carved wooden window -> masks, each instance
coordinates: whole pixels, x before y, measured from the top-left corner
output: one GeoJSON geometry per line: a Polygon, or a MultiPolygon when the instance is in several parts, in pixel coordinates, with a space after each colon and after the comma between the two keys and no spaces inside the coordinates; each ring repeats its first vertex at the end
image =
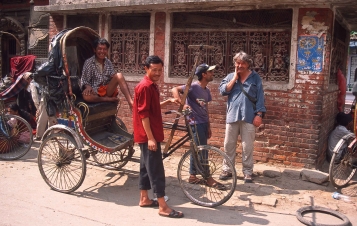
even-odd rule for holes
{"type": "Polygon", "coordinates": [[[131,15],[113,16],[112,19],[112,28],[110,32],[111,44],[111,60],[113,64],[115,70],[129,76],[141,76],[146,73],[143,69],[143,65],[148,55],[149,57],[149,48],[150,26],[150,14],[129,14],[131,15]]]}
{"type": "Polygon", "coordinates": [[[49,40],[48,35],[47,37],[43,39],[38,41],[36,47],[32,49],[29,49],[29,54],[34,55],[35,55],[39,58],[47,58],[48,56],[49,40]]]}
{"type": "Polygon", "coordinates": [[[336,20],[335,20],[334,24],[333,45],[332,43],[333,48],[331,56],[330,76],[329,80],[329,84],[337,84],[337,80],[336,75],[339,68],[340,68],[344,75],[346,74],[346,61],[348,48],[346,40],[348,33],[346,29],[336,20]]]}
{"type": "Polygon", "coordinates": [[[47,59],[48,56],[49,42],[48,30],[49,26],[49,16],[47,15],[43,15],[39,17],[39,21],[35,24],[31,24],[30,33],[28,53],[37,57],[36,61],[40,60],[39,61],[38,63],[39,63],[43,62],[39,58],[43,58],[47,59]]]}
{"type": "Polygon", "coordinates": [[[204,62],[210,65],[216,64],[215,77],[220,78],[224,77],[229,73],[234,71],[232,60],[235,54],[242,50],[253,56],[254,64],[254,70],[258,72],[263,80],[288,83],[289,79],[289,63],[291,35],[292,14],[292,10],[258,10],[256,11],[230,12],[195,13],[191,14],[187,13],[175,13],[174,17],[171,41],[170,77],[187,77],[190,73],[199,50],[194,50],[188,49],[188,45],[198,45],[200,44],[213,45],[215,49],[202,52],[203,57],[200,63],[204,62]]]}

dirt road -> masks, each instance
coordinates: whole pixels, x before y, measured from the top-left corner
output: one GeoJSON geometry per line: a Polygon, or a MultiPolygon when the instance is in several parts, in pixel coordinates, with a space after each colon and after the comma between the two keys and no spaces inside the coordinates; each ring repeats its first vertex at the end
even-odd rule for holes
{"type": "MultiPolygon", "coordinates": [[[[254,184],[244,184],[242,180],[238,180],[236,190],[231,199],[223,205],[216,208],[206,208],[190,203],[180,189],[176,176],[176,170],[180,156],[172,156],[164,160],[167,180],[167,187],[166,192],[170,199],[169,204],[176,209],[185,213],[185,219],[171,219],[160,217],[157,209],[138,207],[139,192],[138,187],[138,163],[129,162],[122,171],[113,171],[97,167],[92,165],[88,165],[86,177],[81,187],[76,191],[70,194],[63,194],[51,190],[42,179],[37,166],[37,152],[40,142],[36,142],[30,152],[20,160],[12,161],[0,161],[1,190],[0,195],[0,210],[1,216],[0,225],[132,225],[188,225],[272,225],[276,226],[297,225],[303,225],[295,218],[295,213],[298,208],[309,205],[317,205],[336,210],[346,215],[353,224],[357,225],[357,197],[352,198],[354,203],[346,203],[342,201],[332,199],[331,194],[335,190],[331,185],[325,186],[299,180],[300,169],[290,169],[282,167],[274,167],[261,164],[255,164],[255,171],[254,184]],[[281,172],[280,176],[273,178],[266,177],[264,171],[269,171],[281,172]]],[[[323,214],[306,216],[322,223],[331,223],[340,221],[323,214]]],[[[348,189],[357,192],[356,176],[348,189]]],[[[240,164],[236,164],[239,173],[240,164]]]]}

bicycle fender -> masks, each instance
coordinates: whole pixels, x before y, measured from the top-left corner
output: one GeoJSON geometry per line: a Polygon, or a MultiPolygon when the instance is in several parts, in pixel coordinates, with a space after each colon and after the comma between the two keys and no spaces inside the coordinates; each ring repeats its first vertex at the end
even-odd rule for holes
{"type": "Polygon", "coordinates": [[[49,135],[55,132],[60,132],[65,131],[69,133],[74,139],[79,149],[83,149],[84,147],[84,146],[78,134],[71,128],[67,126],[59,124],[58,124],[50,127],[46,130],[42,138],[43,141],[48,135],[49,135]]]}

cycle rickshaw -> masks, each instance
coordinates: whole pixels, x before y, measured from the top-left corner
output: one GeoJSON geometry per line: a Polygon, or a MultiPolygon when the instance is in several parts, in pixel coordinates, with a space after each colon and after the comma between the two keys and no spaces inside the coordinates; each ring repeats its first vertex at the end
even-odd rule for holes
{"type": "MultiPolygon", "coordinates": [[[[125,125],[117,115],[119,107],[112,103],[86,103],[82,100],[79,82],[84,61],[94,54],[91,44],[99,35],[88,27],[79,27],[63,32],[58,40],[60,53],[63,63],[64,74],[55,78],[50,78],[55,76],[49,76],[48,80],[53,79],[58,80],[57,84],[68,84],[68,90],[64,89],[63,100],[66,111],[62,112],[58,120],[62,123],[50,127],[43,136],[38,156],[38,164],[41,175],[47,184],[54,190],[65,193],[71,193],[81,186],[86,174],[86,161],[91,161],[90,156],[100,166],[117,170],[121,169],[129,161],[133,160],[134,147],[133,135],[128,132],[125,125]]],[[[199,146],[193,145],[193,151],[186,152],[182,157],[179,163],[177,174],[180,185],[185,195],[193,202],[199,205],[211,207],[221,205],[231,197],[235,189],[236,183],[236,173],[234,165],[223,152],[217,148],[209,146],[199,146]],[[223,159],[229,165],[233,175],[232,179],[222,182],[226,188],[220,190],[209,186],[205,183],[193,184],[188,183],[190,159],[191,153],[196,167],[203,182],[208,178],[212,177],[217,180],[222,169],[223,159]]],[[[171,140],[167,144],[163,158],[170,155],[188,141],[192,141],[192,132],[188,123],[190,110],[181,111],[173,111],[178,114],[175,123],[164,123],[165,128],[187,132],[188,133],[170,146],[171,140]],[[176,125],[179,117],[185,118],[185,126],[176,125]]],[[[190,85],[194,75],[190,79],[190,85]]]]}

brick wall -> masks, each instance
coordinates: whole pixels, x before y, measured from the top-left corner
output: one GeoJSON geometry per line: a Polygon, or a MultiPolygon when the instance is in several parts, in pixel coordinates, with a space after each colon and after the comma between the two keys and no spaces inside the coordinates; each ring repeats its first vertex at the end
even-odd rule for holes
{"type": "MultiPolygon", "coordinates": [[[[298,35],[304,35],[306,31],[301,28],[300,21],[307,11],[315,10],[318,14],[315,20],[324,22],[330,28],[326,35],[327,37],[324,52],[324,67],[323,72],[317,74],[301,73],[297,72],[295,78],[295,85],[292,89],[285,91],[280,91],[265,89],[266,104],[268,111],[263,121],[264,125],[257,130],[254,157],[256,161],[300,167],[313,168],[319,165],[324,160],[328,134],[332,130],[335,116],[337,112],[336,102],[337,98],[337,86],[329,85],[329,72],[330,44],[333,12],[328,9],[300,9],[299,14],[299,24],[298,35]]],[[[220,80],[216,79],[213,83],[209,84],[213,99],[209,107],[213,135],[208,143],[223,150],[225,127],[226,105],[226,97],[219,96],[218,87],[220,80]]],[[[154,53],[164,60],[165,36],[165,27],[166,17],[165,13],[160,12],[155,14],[155,30],[154,28],[155,42],[154,53]]],[[[128,128],[129,132],[132,132],[132,114],[128,108],[125,98],[121,98],[121,109],[118,116],[124,121],[128,128]]],[[[159,85],[161,93],[161,99],[164,100],[172,96],[171,89],[179,84],[171,84],[163,83],[163,76],[159,85]]],[[[50,33],[51,37],[63,27],[60,16],[52,16],[51,20],[50,33]]],[[[239,141],[237,147],[238,156],[237,161],[241,161],[241,146],[239,141]]],[[[164,121],[173,121],[174,115],[163,115],[164,121]]],[[[129,87],[132,94],[135,86],[138,82],[128,82],[129,87]]],[[[163,109],[163,112],[169,109],[177,109],[179,106],[169,105],[163,109]]],[[[182,136],[182,132],[176,132],[174,139],[178,139],[182,136]]],[[[165,141],[168,137],[169,131],[165,129],[165,141]]],[[[186,147],[182,149],[188,149],[187,145],[186,147]]]]}
{"type": "Polygon", "coordinates": [[[60,31],[63,30],[64,26],[63,21],[63,16],[61,15],[50,15],[49,20],[49,40],[51,41],[54,36],[60,31]]]}

